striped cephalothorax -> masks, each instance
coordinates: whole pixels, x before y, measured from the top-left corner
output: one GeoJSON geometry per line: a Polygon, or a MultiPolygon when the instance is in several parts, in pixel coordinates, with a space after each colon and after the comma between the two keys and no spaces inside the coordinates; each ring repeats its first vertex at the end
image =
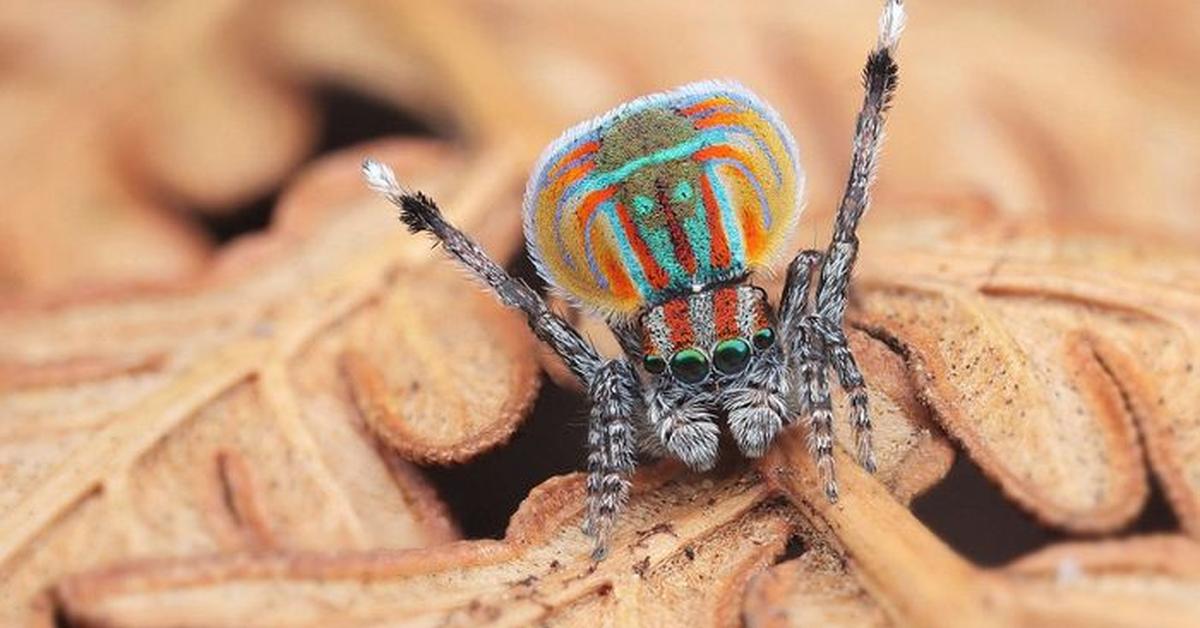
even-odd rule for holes
{"type": "Polygon", "coordinates": [[[709,381],[727,380],[742,374],[756,357],[770,350],[775,343],[774,317],[764,289],[748,284],[732,284],[680,297],[650,309],[642,316],[643,344],[642,366],[650,375],[671,377],[683,384],[696,386],[709,381]]]}
{"type": "Polygon", "coordinates": [[[832,240],[825,251],[800,251],[791,262],[776,314],[764,290],[748,283],[751,276],[780,256],[801,212],[804,179],[795,142],[778,114],[750,91],[732,82],[706,81],[639,98],[567,131],[544,152],[526,185],[524,227],[529,254],[548,285],[578,306],[608,320],[626,356],[607,359],[524,283],[514,279],[444,218],[432,199],[400,187],[388,167],[370,160],[363,164],[367,183],[401,208],[401,219],[412,230],[432,233],[457,260],[486,283],[506,305],[522,310],[537,337],[550,346],[585,385],[591,406],[585,529],[596,538],[595,557],[603,557],[616,514],[627,495],[637,453],[667,454],[703,471],[716,463],[720,435],[728,434],[745,456],[761,456],[779,432],[800,414],[808,418],[809,441],[830,500],[837,498],[828,374],[834,371],[849,396],[858,458],[867,469],[874,468],[865,384],[846,341],[843,320],[858,242],[855,230],[868,205],[886,112],[898,78],[893,55],[904,21],[903,0],[885,0],[878,41],[863,71],[865,96],[855,129],[850,175],[836,216],[832,240]]]}

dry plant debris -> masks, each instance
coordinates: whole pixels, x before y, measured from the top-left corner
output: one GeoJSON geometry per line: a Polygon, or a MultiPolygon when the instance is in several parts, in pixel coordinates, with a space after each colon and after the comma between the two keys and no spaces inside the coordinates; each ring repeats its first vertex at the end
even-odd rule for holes
{"type": "Polygon", "coordinates": [[[517,250],[518,188],[535,152],[556,129],[636,94],[715,74],[737,77],[778,106],[799,138],[812,187],[805,234],[820,230],[844,172],[845,145],[858,92],[845,68],[857,68],[874,20],[872,3],[719,3],[681,17],[676,2],[645,0],[567,6],[551,1],[465,0],[443,3],[259,3],[210,7],[96,4],[56,22],[54,14],[0,8],[0,40],[24,53],[5,65],[2,136],[11,193],[0,232],[0,291],[169,278],[167,285],[74,293],[0,307],[0,624],[50,625],[57,604],[68,618],[112,625],[299,623],[318,625],[544,620],[565,625],[649,623],[798,625],[816,618],[831,625],[1194,625],[1200,505],[1200,392],[1195,381],[1200,283],[1194,161],[1200,160],[1199,92],[1186,79],[1199,53],[1187,24],[1195,3],[1155,0],[1131,8],[1018,2],[1001,8],[943,0],[915,4],[882,193],[867,221],[852,339],[870,377],[882,469],[875,480],[839,459],[844,500],[830,507],[816,489],[801,430],[794,430],[753,473],[735,467],[708,478],[661,468],[643,475],[612,559],[592,570],[578,529],[579,479],[553,478],[529,495],[503,541],[457,541],[456,526],[414,462],[465,461],[509,438],[536,392],[535,351],[521,323],[394,226],[387,209],[360,189],[356,162],[368,149],[440,199],[453,218],[500,258],[517,250]],[[946,434],[1024,509],[1072,536],[1124,530],[1147,500],[1147,459],[1184,530],[1169,536],[1069,541],[992,570],[977,568],[945,546],[903,506],[946,473],[954,454],[946,434]],[[286,190],[268,235],[241,241],[216,255],[168,203],[216,213],[276,185],[316,137],[312,104],[301,87],[326,81],[349,86],[461,130],[467,153],[424,142],[356,149],[321,164],[286,190]],[[964,189],[979,193],[979,201],[903,195],[964,189]],[[89,101],[90,88],[104,80],[124,87],[89,101]],[[94,22],[126,37],[96,37],[94,22]],[[800,552],[772,568],[787,544],[800,552]]]}
{"type": "Polygon", "coordinates": [[[1183,242],[1094,226],[1087,228],[1051,221],[1004,221],[986,202],[947,204],[938,214],[921,214],[922,203],[898,203],[894,212],[871,223],[859,281],[858,320],[906,351],[922,393],[949,432],[1009,495],[1047,523],[1082,533],[1118,530],[1139,513],[1149,491],[1144,459],[1148,458],[1186,532],[1200,537],[1200,384],[1195,375],[1200,366],[1200,254],[1183,242]]]}
{"type": "MultiPolygon", "coordinates": [[[[448,269],[427,263],[433,253],[394,230],[390,213],[362,189],[354,172],[363,152],[354,150],[317,165],[283,200],[279,218],[271,233],[231,249],[202,281],[170,291],[137,291],[107,300],[3,313],[0,365],[0,459],[5,482],[0,498],[0,579],[6,594],[0,604],[0,623],[10,626],[48,617],[48,606],[32,607],[29,600],[63,574],[133,558],[276,548],[323,550],[423,546],[455,538],[455,526],[423,477],[390,443],[402,435],[407,454],[435,447],[434,459],[464,455],[507,438],[531,402],[538,383],[530,339],[519,320],[448,269]],[[393,414],[375,417],[369,410],[379,405],[393,414]],[[461,377],[479,380],[470,387],[456,387],[461,377]],[[444,316],[449,301],[461,314],[444,316]],[[378,397],[402,399],[394,406],[378,397]]],[[[471,165],[439,144],[404,142],[369,146],[369,150],[402,165],[415,182],[456,200],[457,219],[476,226],[493,199],[507,197],[509,176],[492,161],[486,168],[471,165]]],[[[517,226],[515,209],[508,225],[491,219],[483,240],[505,246],[517,226]]]]}
{"type": "Polygon", "coordinates": [[[0,8],[0,42],[6,53],[0,101],[0,186],[7,191],[0,229],[0,294],[63,289],[105,283],[175,281],[201,272],[213,246],[182,209],[221,214],[275,189],[311,150],[320,133],[318,108],[311,91],[316,86],[342,86],[420,111],[442,124],[410,50],[395,48],[361,7],[307,1],[282,3],[123,3],[104,0],[69,9],[51,4],[7,4],[0,8]]]}
{"type": "MultiPolygon", "coordinates": [[[[698,475],[664,463],[638,476],[628,513],[620,519],[610,558],[594,564],[587,557],[588,540],[580,530],[583,502],[582,476],[554,477],[533,491],[514,515],[504,541],[478,540],[402,552],[387,550],[342,554],[239,553],[222,557],[142,562],[69,579],[57,591],[69,615],[86,624],[144,626],[189,625],[367,625],[395,621],[408,625],[522,625],[536,620],[564,626],[627,625],[738,625],[745,582],[782,552],[790,536],[810,533],[806,524],[743,464],[736,464],[715,475],[698,475]]],[[[949,468],[952,453],[945,439],[928,423],[898,358],[879,343],[861,335],[854,337],[872,379],[871,398],[877,409],[880,477],[902,500],[938,481],[949,468]]],[[[849,432],[838,436],[852,444],[849,432]]]]}
{"type": "MultiPolygon", "coordinates": [[[[674,0],[623,0],[579,6],[547,0],[457,0],[432,6],[362,0],[334,4],[316,1],[143,5],[102,0],[68,12],[46,2],[0,7],[0,45],[12,52],[0,74],[0,156],[6,157],[0,179],[8,195],[0,225],[0,290],[9,293],[104,282],[177,280],[199,271],[212,248],[180,209],[220,214],[277,186],[307,154],[320,131],[313,87],[340,86],[421,115],[433,127],[474,132],[496,122],[538,147],[559,128],[641,93],[712,76],[735,77],[761,93],[785,115],[804,151],[814,209],[835,200],[857,94],[845,68],[857,68],[874,24],[873,3],[776,0],[746,4],[716,3],[682,14],[674,0]]],[[[1004,211],[1023,216],[1046,213],[1157,225],[1160,231],[1200,237],[1194,200],[1200,177],[1189,165],[1200,160],[1199,94],[1187,71],[1199,55],[1193,34],[1197,8],[1187,0],[1148,0],[1131,7],[1081,2],[988,4],[930,0],[911,7],[913,25],[904,48],[904,89],[891,126],[890,163],[882,189],[974,189],[996,197],[1004,211]]]]}
{"type": "MultiPolygon", "coordinates": [[[[1131,6],[1097,5],[1078,0],[1050,5],[1029,0],[1001,5],[953,0],[926,0],[907,7],[911,20],[900,55],[902,86],[888,127],[887,164],[878,183],[882,192],[968,190],[986,193],[1008,214],[1032,217],[1050,213],[1085,221],[1098,217],[1120,224],[1133,224],[1195,239],[1200,238],[1200,212],[1194,211],[1200,173],[1189,165],[1200,162],[1200,93],[1186,71],[1200,56],[1195,43],[1196,6],[1186,0],[1151,0],[1131,6]]],[[[835,204],[846,173],[846,146],[859,98],[852,70],[859,68],[875,27],[874,2],[794,2],[712,3],[683,14],[673,0],[624,0],[580,6],[548,0],[477,0],[498,48],[559,124],[565,125],[644,92],[715,76],[734,77],[762,95],[779,110],[796,136],[808,174],[810,212],[835,204]]]]}
{"type": "Polygon", "coordinates": [[[791,431],[759,464],[769,482],[782,490],[823,533],[820,540],[799,557],[771,568],[752,582],[744,603],[746,624],[770,626],[799,625],[814,617],[833,625],[996,626],[1181,626],[1193,624],[1200,614],[1195,598],[1195,541],[1181,537],[1136,537],[1119,541],[1061,544],[1027,556],[1005,569],[984,570],[971,565],[949,549],[895,501],[884,497],[883,489],[852,462],[839,455],[838,471],[848,490],[837,506],[821,500],[821,490],[800,435],[791,431]]]}

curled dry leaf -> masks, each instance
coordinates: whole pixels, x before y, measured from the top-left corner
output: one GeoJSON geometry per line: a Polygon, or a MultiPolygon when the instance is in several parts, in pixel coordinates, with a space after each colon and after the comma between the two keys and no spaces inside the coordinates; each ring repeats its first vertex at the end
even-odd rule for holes
{"type": "Polygon", "coordinates": [[[499,315],[491,298],[480,289],[474,294],[463,294],[472,288],[444,269],[427,275],[426,281],[399,284],[378,303],[379,318],[393,323],[387,326],[370,328],[365,324],[362,333],[369,341],[344,350],[343,367],[361,412],[371,428],[407,459],[425,462],[459,462],[508,438],[520,421],[536,395],[539,379],[536,361],[530,359],[531,346],[521,318],[499,315]],[[464,326],[459,320],[472,321],[464,326]]]}
{"type": "Polygon", "coordinates": [[[822,491],[802,438],[788,432],[759,465],[769,482],[780,488],[805,515],[820,536],[810,540],[801,556],[771,568],[750,582],[743,615],[752,626],[806,626],[813,617],[830,626],[891,625],[949,626],[1192,626],[1200,614],[1196,593],[1198,544],[1182,536],[1147,537],[1096,543],[1067,543],[1032,554],[1003,569],[987,570],[971,565],[948,548],[896,501],[887,498],[860,468],[838,451],[836,464],[845,490],[836,506],[820,499],[822,491]]]}
{"type": "MultiPolygon", "coordinates": [[[[536,620],[567,626],[625,625],[634,620],[665,625],[725,626],[737,624],[746,580],[782,552],[789,537],[805,526],[740,462],[718,474],[698,475],[664,463],[639,475],[627,511],[619,521],[609,558],[595,566],[588,560],[591,542],[580,530],[583,501],[582,476],[554,477],[533,491],[514,516],[504,541],[469,541],[420,550],[313,555],[289,552],[138,563],[75,577],[58,590],[70,616],[104,625],[328,625],[365,625],[384,620],[412,624],[471,625],[485,620],[500,624],[521,624],[536,620]]],[[[880,477],[903,499],[940,479],[950,465],[949,445],[930,427],[897,358],[880,343],[856,333],[854,341],[870,379],[880,442],[880,477]]]]}
{"type": "Polygon", "coordinates": [[[848,572],[847,560],[832,548],[822,544],[806,549],[800,557],[787,561],[760,573],[749,584],[745,599],[744,619],[747,628],[782,628],[790,626],[815,626],[875,628],[894,625],[888,616],[878,604],[848,572]]]}
{"type": "Polygon", "coordinates": [[[1193,374],[1200,364],[1200,345],[1193,331],[1200,325],[1200,256],[1185,246],[1123,229],[1121,238],[1101,228],[1057,223],[1019,223],[1001,220],[983,203],[952,203],[932,213],[926,199],[875,216],[866,235],[857,306],[862,323],[906,351],[922,390],[944,427],[1011,497],[1048,523],[1081,533],[1120,529],[1140,511],[1148,491],[1139,432],[1145,440],[1148,457],[1185,529],[1194,536],[1200,529],[1200,426],[1195,408],[1200,407],[1200,382],[1193,374]]]}
{"type": "MultiPolygon", "coordinates": [[[[880,190],[983,189],[1011,214],[1097,216],[1200,238],[1200,214],[1193,208],[1200,177],[1189,165],[1200,161],[1200,123],[1194,115],[1200,96],[1183,67],[1195,64],[1200,53],[1191,34],[1196,8],[1178,0],[1153,0],[1130,7],[1073,2],[1046,7],[1036,2],[995,4],[932,0],[909,6],[910,22],[899,57],[902,85],[889,126],[880,190]]],[[[579,6],[547,0],[474,0],[506,60],[560,124],[567,124],[634,96],[694,80],[728,76],[745,83],[772,103],[795,133],[808,174],[810,207],[817,210],[833,206],[844,182],[848,145],[861,95],[853,81],[875,29],[876,3],[774,1],[708,5],[701,11],[682,12],[673,0],[623,0],[579,6]]]]}
{"type": "Polygon", "coordinates": [[[723,626],[736,622],[737,601],[746,578],[784,548],[790,529],[787,511],[766,501],[769,491],[750,474],[734,473],[718,479],[702,479],[671,467],[643,474],[618,532],[616,547],[608,559],[596,565],[587,558],[588,542],[579,528],[583,491],[581,475],[553,478],[534,491],[514,516],[505,541],[473,541],[408,552],[380,551],[365,555],[320,556],[306,555],[239,556],[133,566],[69,580],[58,592],[71,618],[101,625],[159,626],[172,625],[290,625],[294,626],[369,625],[385,620],[417,625],[523,624],[540,619],[563,625],[622,625],[621,618],[666,618],[668,613],[690,613],[692,621],[711,626],[714,616],[724,616],[723,626]]]}
{"type": "Polygon", "coordinates": [[[1193,539],[1177,536],[1149,536],[1094,543],[1063,543],[1022,558],[1004,570],[1018,597],[1046,622],[1055,625],[1172,626],[1194,626],[1200,623],[1200,547],[1193,539]]]}
{"type": "MultiPolygon", "coordinates": [[[[371,94],[411,112],[433,112],[434,88],[448,92],[443,82],[420,71],[407,39],[373,25],[370,12],[349,3],[139,3],[96,2],[67,11],[43,3],[0,6],[0,39],[6,52],[0,101],[0,186],[7,190],[0,223],[0,291],[42,293],[89,285],[134,282],[164,283],[197,274],[211,253],[211,244],[178,207],[222,214],[266,194],[292,173],[318,140],[320,119],[310,86],[337,86],[371,94]]],[[[446,125],[453,109],[444,106],[432,119],[446,125]]]]}
{"type": "MultiPolygon", "coordinates": [[[[473,225],[509,193],[514,172],[502,154],[472,165],[438,144],[399,141],[351,151],[316,166],[281,203],[279,220],[268,235],[238,243],[201,281],[169,291],[142,290],[39,309],[11,309],[0,315],[0,474],[6,479],[0,496],[0,624],[11,625],[48,620],[48,607],[32,605],[33,596],[63,574],[130,558],[280,548],[325,550],[423,546],[455,538],[455,526],[419,472],[378,438],[356,402],[364,399],[360,373],[341,368],[350,354],[377,373],[404,412],[407,433],[429,448],[443,447],[448,458],[489,444],[511,432],[537,386],[530,341],[519,320],[468,282],[446,278],[442,265],[427,267],[435,253],[397,228],[390,208],[363,189],[356,174],[364,150],[394,163],[410,179],[446,199],[448,211],[462,224],[473,225]],[[411,386],[415,373],[453,373],[496,372],[506,374],[456,394],[452,405],[436,377],[411,386]],[[413,319],[428,325],[426,337],[411,338],[413,319]],[[461,316],[441,316],[450,301],[460,304],[461,316]],[[497,342],[479,345],[485,334],[497,342]]],[[[516,209],[507,225],[493,217],[481,232],[487,246],[504,256],[516,241],[516,209]]]]}

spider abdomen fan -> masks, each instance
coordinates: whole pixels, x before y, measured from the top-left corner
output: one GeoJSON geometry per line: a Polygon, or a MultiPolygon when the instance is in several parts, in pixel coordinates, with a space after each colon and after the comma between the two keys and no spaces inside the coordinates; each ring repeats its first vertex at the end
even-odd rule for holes
{"type": "Polygon", "coordinates": [[[781,249],[798,222],[804,180],[794,140],[775,110],[745,88],[732,82],[706,81],[639,98],[567,131],[543,153],[528,184],[524,206],[524,227],[528,247],[542,276],[568,298],[584,308],[610,316],[628,316],[679,297],[743,278],[750,270],[768,264],[781,249]]]}

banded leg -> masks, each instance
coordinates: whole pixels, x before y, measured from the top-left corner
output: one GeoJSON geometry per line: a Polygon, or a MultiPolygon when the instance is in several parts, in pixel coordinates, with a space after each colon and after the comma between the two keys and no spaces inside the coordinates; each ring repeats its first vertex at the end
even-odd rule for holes
{"type": "Polygon", "coordinates": [[[870,187],[876,175],[886,114],[898,83],[898,68],[893,57],[904,23],[902,0],[887,0],[880,22],[879,40],[868,58],[863,74],[865,92],[863,104],[857,119],[850,172],[844,194],[838,209],[833,236],[822,265],[816,292],[815,314],[820,318],[817,325],[830,362],[850,399],[858,460],[866,469],[873,470],[875,466],[871,443],[871,425],[863,379],[847,343],[843,327],[843,321],[848,299],[848,290],[859,246],[857,227],[870,202],[870,187]]]}
{"type": "Polygon", "coordinates": [[[811,323],[803,326],[802,353],[800,357],[799,372],[802,385],[802,400],[809,424],[808,441],[809,449],[815,461],[827,498],[832,502],[837,502],[838,494],[833,458],[834,436],[832,423],[833,415],[826,371],[828,366],[817,331],[811,323]]]}
{"type": "Polygon", "coordinates": [[[362,170],[367,184],[399,208],[401,221],[414,233],[428,232],[463,266],[492,289],[503,303],[524,312],[530,327],[539,338],[553,349],[584,384],[588,385],[594,373],[604,362],[594,347],[567,321],[553,312],[541,297],[523,282],[510,276],[462,232],[447,222],[434,201],[422,193],[404,189],[396,180],[390,168],[379,162],[368,159],[363,163],[362,170]]]}
{"type": "Polygon", "coordinates": [[[810,314],[811,305],[810,288],[814,273],[821,263],[823,256],[821,252],[813,250],[803,250],[789,264],[780,303],[779,317],[781,326],[780,333],[787,349],[788,355],[800,356],[803,334],[802,326],[805,317],[810,314]]]}
{"type": "Polygon", "coordinates": [[[880,32],[876,46],[869,55],[863,71],[864,100],[856,121],[850,172],[838,209],[832,238],[821,271],[816,300],[816,312],[831,321],[840,323],[846,304],[848,287],[858,249],[857,226],[870,204],[870,188],[876,176],[879,154],[884,135],[883,131],[886,115],[898,84],[898,67],[894,59],[894,52],[904,26],[905,18],[902,0],[887,0],[880,21],[880,32]]]}
{"type": "Polygon", "coordinates": [[[368,160],[362,166],[367,184],[401,209],[400,219],[414,232],[428,232],[438,240],[451,255],[495,292],[503,303],[524,313],[530,327],[539,338],[553,349],[584,384],[589,392],[592,413],[589,429],[588,529],[597,541],[594,556],[603,557],[612,523],[628,491],[628,478],[634,467],[635,448],[631,420],[639,411],[641,402],[640,383],[628,360],[607,360],[565,320],[551,311],[545,301],[524,283],[510,276],[462,232],[447,222],[435,202],[423,194],[406,190],[399,185],[390,169],[379,162],[368,160]]]}
{"type": "Polygon", "coordinates": [[[868,409],[868,399],[864,378],[850,349],[843,328],[830,323],[827,319],[818,318],[816,322],[821,328],[822,341],[826,347],[830,363],[847,395],[851,408],[851,422],[854,433],[856,458],[867,471],[874,472],[876,467],[872,441],[872,426],[868,409]]]}
{"type": "Polygon", "coordinates": [[[828,387],[825,368],[832,366],[850,399],[858,459],[865,468],[873,470],[875,465],[871,444],[871,427],[863,378],[848,346],[843,327],[849,287],[859,246],[857,227],[870,202],[870,188],[876,175],[885,117],[898,83],[898,68],[894,60],[894,53],[905,22],[903,0],[886,0],[879,24],[879,36],[863,70],[864,100],[856,121],[850,172],[837,212],[832,239],[822,261],[812,252],[802,252],[790,265],[781,310],[785,337],[789,337],[789,356],[800,356],[799,370],[803,386],[802,396],[811,418],[810,444],[826,484],[826,492],[831,500],[836,499],[837,491],[832,471],[832,447],[828,387]],[[810,302],[808,293],[812,270],[818,262],[821,266],[815,296],[810,302]]]}
{"type": "Polygon", "coordinates": [[[588,432],[587,514],[584,523],[584,531],[596,540],[592,556],[595,561],[603,559],[607,550],[607,543],[617,515],[628,497],[630,485],[629,477],[634,469],[636,448],[633,427],[628,419],[638,411],[638,380],[632,367],[625,360],[611,360],[599,369],[587,389],[592,403],[588,432]]]}
{"type": "Polygon", "coordinates": [[[789,358],[797,372],[800,385],[798,395],[802,411],[807,419],[809,449],[817,465],[827,497],[832,501],[836,501],[838,493],[833,465],[834,435],[832,425],[833,416],[826,373],[829,363],[818,322],[819,317],[813,314],[813,300],[810,293],[813,276],[824,257],[819,251],[807,250],[798,254],[789,265],[782,297],[780,315],[782,335],[789,358]]]}

